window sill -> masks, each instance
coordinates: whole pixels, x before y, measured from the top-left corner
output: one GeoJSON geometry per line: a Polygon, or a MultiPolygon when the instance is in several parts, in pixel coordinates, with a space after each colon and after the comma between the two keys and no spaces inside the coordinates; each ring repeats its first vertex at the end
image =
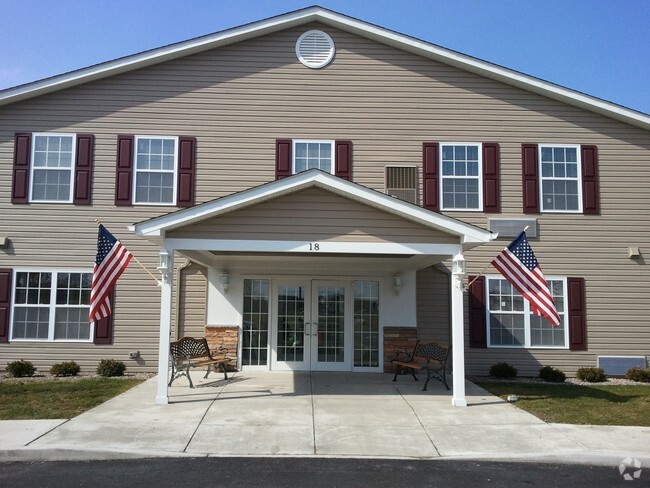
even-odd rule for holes
{"type": "Polygon", "coordinates": [[[136,202],[132,202],[133,207],[134,206],[155,206],[168,207],[177,206],[176,202],[170,203],[160,203],[136,202]]]}
{"type": "Polygon", "coordinates": [[[505,345],[487,345],[487,349],[504,349],[527,350],[569,350],[569,346],[517,346],[511,345],[513,346],[505,345]]]}
{"type": "Polygon", "coordinates": [[[455,208],[451,209],[445,208],[441,208],[441,212],[471,212],[478,213],[483,212],[483,208],[475,209],[463,209],[455,208]]]}
{"type": "Polygon", "coordinates": [[[72,200],[68,201],[58,201],[38,200],[29,200],[28,203],[31,204],[55,204],[72,205],[74,202],[72,200]]]}
{"type": "Polygon", "coordinates": [[[47,343],[76,343],[89,344],[93,344],[93,339],[77,339],[79,340],[71,339],[61,339],[57,340],[41,339],[15,339],[11,338],[9,343],[40,343],[38,344],[47,343]]]}

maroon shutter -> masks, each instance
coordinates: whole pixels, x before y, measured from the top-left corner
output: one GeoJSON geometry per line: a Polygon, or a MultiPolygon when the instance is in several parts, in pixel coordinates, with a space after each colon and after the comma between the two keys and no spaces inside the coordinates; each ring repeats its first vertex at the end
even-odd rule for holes
{"type": "Polygon", "coordinates": [[[487,213],[496,213],[500,212],[500,182],[499,178],[500,174],[499,165],[499,145],[495,143],[485,143],[482,145],[483,157],[483,210],[487,213]]]}
{"type": "MultiPolygon", "coordinates": [[[[487,335],[485,293],[485,277],[477,277],[469,287],[468,294],[469,327],[470,345],[471,348],[487,348],[487,335]]],[[[475,277],[468,276],[470,284],[475,277]]]]}
{"type": "Polygon", "coordinates": [[[24,204],[28,203],[29,197],[29,182],[30,170],[31,148],[31,134],[16,134],[15,137],[12,194],[12,203],[17,204],[24,204]]]}
{"type": "Polygon", "coordinates": [[[12,284],[13,270],[8,268],[0,269],[0,343],[5,343],[9,341],[9,322],[11,306],[12,284]]]}
{"type": "Polygon", "coordinates": [[[278,139],[276,141],[276,180],[287,177],[292,175],[292,140],[278,139]]]}
{"type": "Polygon", "coordinates": [[[569,328],[569,344],[570,350],[587,350],[586,331],[585,289],[585,283],[584,278],[573,278],[569,277],[567,281],[568,292],[567,293],[568,300],[567,311],[567,324],[569,328]]]}
{"type": "Polygon", "coordinates": [[[522,151],[523,203],[523,211],[527,214],[540,212],[539,187],[538,174],[539,170],[538,161],[538,146],[534,144],[522,144],[522,151]]]}
{"type": "Polygon", "coordinates": [[[115,206],[128,206],[132,205],[133,163],[134,155],[134,136],[128,135],[118,135],[117,150],[116,176],[115,193],[115,206]]]}
{"type": "Polygon", "coordinates": [[[101,345],[113,344],[113,315],[114,315],[116,306],[115,301],[115,287],[110,295],[111,309],[111,314],[95,323],[94,330],[94,344],[101,345]]]}
{"type": "Polygon", "coordinates": [[[589,215],[595,215],[600,214],[598,178],[598,154],[596,146],[586,145],[581,147],[582,175],[583,209],[583,213],[589,215]]]}
{"type": "Polygon", "coordinates": [[[343,141],[337,140],[335,143],[335,175],[349,181],[352,180],[352,141],[343,141]]]}
{"type": "Polygon", "coordinates": [[[423,207],[435,211],[439,211],[440,207],[439,198],[438,172],[439,164],[439,143],[425,142],[423,146],[423,207]]]}
{"type": "Polygon", "coordinates": [[[189,207],[194,205],[195,201],[195,181],[196,169],[195,165],[196,151],[196,138],[192,137],[179,137],[178,164],[178,181],[177,206],[182,207],[189,207]]]}
{"type": "Polygon", "coordinates": [[[93,158],[94,142],[94,135],[90,134],[77,134],[76,143],[76,156],[74,186],[74,205],[90,205],[92,201],[93,158]]]}

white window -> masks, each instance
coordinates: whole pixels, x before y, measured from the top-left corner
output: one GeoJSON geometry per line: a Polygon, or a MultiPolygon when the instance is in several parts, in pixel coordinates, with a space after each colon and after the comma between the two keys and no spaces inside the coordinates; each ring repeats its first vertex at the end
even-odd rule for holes
{"type": "Polygon", "coordinates": [[[14,278],[12,340],[73,341],[92,341],[93,324],[88,321],[92,273],[83,271],[58,271],[16,270],[14,278]]]}
{"type": "Polygon", "coordinates": [[[379,352],[379,339],[380,335],[379,326],[379,282],[375,281],[354,281],[353,294],[354,292],[354,367],[378,367],[380,363],[379,352]]]}
{"type": "Polygon", "coordinates": [[[31,158],[31,177],[30,202],[50,202],[71,203],[73,199],[73,178],[75,155],[75,142],[76,136],[72,134],[33,134],[33,140],[31,158]]]}
{"type": "Polygon", "coordinates": [[[453,144],[449,143],[440,145],[441,168],[440,175],[442,210],[482,210],[483,193],[482,186],[482,167],[481,144],[453,144]]]}
{"type": "Polygon", "coordinates": [[[566,278],[561,278],[546,279],[560,317],[560,326],[554,327],[546,318],[533,315],[528,301],[506,280],[500,277],[487,277],[487,311],[488,345],[492,347],[561,348],[568,348],[568,330],[566,326],[566,278]]]}
{"type": "Polygon", "coordinates": [[[135,153],[134,204],[167,204],[172,205],[176,204],[177,166],[177,151],[178,137],[149,136],[136,136],[135,141],[135,153]]]}
{"type": "Polygon", "coordinates": [[[541,196],[541,210],[545,212],[582,212],[581,177],[580,151],[578,146],[539,145],[539,149],[541,196]]]}
{"type": "Polygon", "coordinates": [[[244,295],[242,337],[242,364],[248,366],[263,366],[268,364],[269,306],[269,297],[270,281],[266,279],[244,279],[244,295]]]}
{"type": "Polygon", "coordinates": [[[328,173],[334,174],[334,141],[322,141],[300,140],[293,140],[293,175],[306,170],[316,168],[328,173]]]}

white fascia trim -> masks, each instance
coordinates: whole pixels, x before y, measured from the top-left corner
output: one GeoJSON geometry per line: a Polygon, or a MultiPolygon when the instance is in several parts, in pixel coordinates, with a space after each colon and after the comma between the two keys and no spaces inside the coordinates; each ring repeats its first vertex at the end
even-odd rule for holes
{"type": "Polygon", "coordinates": [[[311,7],[306,9],[247,24],[211,34],[142,52],[30,83],[11,88],[0,92],[0,106],[78,85],[178,58],[281,30],[317,19],[320,8],[311,7]]]}
{"type": "Polygon", "coordinates": [[[340,242],[320,241],[316,242],[298,241],[252,240],[209,239],[171,238],[165,240],[166,247],[177,250],[192,250],[222,252],[255,252],[278,253],[305,253],[315,257],[321,254],[374,254],[405,255],[453,255],[458,252],[460,246],[452,244],[395,243],[359,242],[340,242]]]}
{"type": "Polygon", "coordinates": [[[496,234],[490,232],[441,214],[432,212],[318,170],[310,170],[294,176],[276,181],[210,202],[136,224],[129,228],[139,236],[156,237],[164,236],[165,231],[223,214],[252,204],[256,204],[281,195],[311,187],[320,187],[356,201],[363,203],[422,225],[459,236],[461,244],[486,243],[496,239],[496,234]]]}
{"type": "Polygon", "coordinates": [[[311,7],[304,9],[163,47],[85,68],[13,88],[0,92],[0,106],[77,85],[214,48],[314,21],[319,21],[327,25],[453,66],[575,106],[645,129],[650,131],[650,116],[637,111],[506,68],[420,40],[319,7],[311,7]]]}
{"type": "Polygon", "coordinates": [[[439,46],[352,18],[343,16],[332,11],[323,11],[318,14],[319,19],[325,23],[343,30],[352,31],[358,35],[404,50],[483,76],[597,113],[646,129],[650,129],[650,115],[645,114],[550,82],[439,46]]]}

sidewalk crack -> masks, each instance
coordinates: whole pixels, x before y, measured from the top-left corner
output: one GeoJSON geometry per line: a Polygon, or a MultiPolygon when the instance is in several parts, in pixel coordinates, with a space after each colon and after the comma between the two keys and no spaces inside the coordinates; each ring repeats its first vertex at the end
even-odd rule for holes
{"type": "Polygon", "coordinates": [[[235,375],[233,374],[227,381],[226,385],[220,390],[210,404],[206,409],[189,439],[182,451],[183,453],[187,453],[186,452],[207,414],[219,397],[223,391],[229,384],[235,375]]]}
{"type": "Polygon", "coordinates": [[[423,431],[429,440],[431,444],[437,455],[441,457],[441,454],[437,447],[433,441],[433,440],[429,435],[420,418],[411,404],[402,394],[399,390],[396,385],[393,384],[393,386],[398,393],[402,399],[409,407],[413,413],[423,431]]]}
{"type": "Polygon", "coordinates": [[[25,444],[25,447],[29,446],[29,445],[38,440],[42,438],[55,430],[61,426],[69,422],[72,419],[65,419],[65,421],[55,426],[46,432],[45,432],[39,436],[25,444]]]}

